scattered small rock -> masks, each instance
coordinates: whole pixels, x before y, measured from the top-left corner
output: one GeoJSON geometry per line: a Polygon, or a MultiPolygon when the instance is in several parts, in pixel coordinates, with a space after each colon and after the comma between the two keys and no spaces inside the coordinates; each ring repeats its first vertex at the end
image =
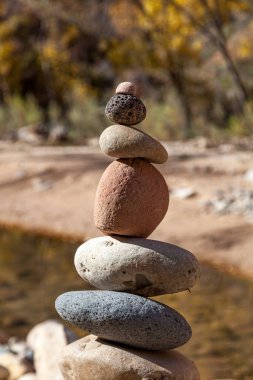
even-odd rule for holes
{"type": "Polygon", "coordinates": [[[2,345],[0,345],[0,355],[2,355],[6,353],[10,352],[9,346],[6,344],[2,345]]]}
{"type": "Polygon", "coordinates": [[[194,189],[185,187],[186,188],[179,188],[171,191],[170,194],[173,197],[183,199],[188,199],[196,196],[197,194],[197,193],[194,189]]]}
{"type": "Polygon", "coordinates": [[[15,179],[20,180],[21,180],[27,177],[27,173],[26,170],[22,169],[20,169],[16,171],[15,175],[15,179]]]}
{"type": "Polygon", "coordinates": [[[33,360],[33,354],[32,350],[28,347],[25,341],[21,341],[14,337],[11,337],[8,341],[8,347],[10,351],[11,352],[18,356],[21,360],[26,360],[31,362],[32,364],[33,360]]]}
{"type": "Polygon", "coordinates": [[[236,148],[234,144],[221,144],[221,146],[220,144],[218,148],[219,152],[220,152],[224,154],[231,153],[236,151],[236,148]]]}
{"type": "Polygon", "coordinates": [[[65,126],[57,125],[50,130],[50,134],[49,138],[51,142],[55,143],[59,143],[68,141],[68,132],[66,127],[65,126]]]}
{"type": "Polygon", "coordinates": [[[211,212],[219,214],[240,214],[245,216],[249,221],[253,221],[253,190],[249,190],[241,188],[235,188],[231,187],[225,190],[217,190],[212,198],[205,201],[201,203],[202,206],[206,212],[211,212]]]}
{"type": "Polygon", "coordinates": [[[17,139],[20,141],[32,144],[39,144],[44,141],[48,138],[49,131],[46,125],[45,125],[41,123],[37,123],[30,125],[19,128],[17,132],[17,139]]]}
{"type": "Polygon", "coordinates": [[[253,168],[249,169],[248,169],[244,175],[243,179],[250,182],[253,182],[253,168]]]}
{"type": "Polygon", "coordinates": [[[7,352],[7,353],[0,355],[0,365],[6,368],[9,372],[9,376],[8,380],[15,380],[19,379],[19,377],[28,372],[31,372],[32,369],[30,364],[22,360],[16,355],[10,352],[7,352]]]}
{"type": "Polygon", "coordinates": [[[49,179],[38,178],[34,178],[36,179],[33,179],[32,184],[35,191],[40,192],[46,191],[51,189],[53,186],[53,181],[49,179]]]}
{"type": "Polygon", "coordinates": [[[60,323],[56,321],[50,320],[39,324],[34,327],[29,333],[27,339],[27,344],[33,349],[34,353],[34,364],[36,372],[36,380],[45,380],[49,379],[56,380],[64,380],[59,370],[58,365],[58,360],[60,356],[61,351],[68,343],[73,342],[76,338],[75,334],[66,328],[60,323]]]}

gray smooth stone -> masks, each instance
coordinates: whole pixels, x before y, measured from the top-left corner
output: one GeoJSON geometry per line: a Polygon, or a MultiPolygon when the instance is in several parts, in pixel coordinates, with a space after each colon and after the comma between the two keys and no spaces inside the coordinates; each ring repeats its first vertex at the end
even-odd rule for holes
{"type": "Polygon", "coordinates": [[[75,291],[62,294],[56,299],[56,310],[62,318],[73,325],[105,339],[127,345],[140,348],[154,350],[172,349],[180,346],[187,342],[191,337],[191,328],[185,319],[178,312],[171,308],[155,301],[131,294],[108,291],[75,291]]]}
{"type": "Polygon", "coordinates": [[[192,288],[200,276],[200,267],[198,261],[193,254],[186,250],[171,244],[154,240],[139,238],[117,237],[104,236],[88,240],[79,247],[75,255],[75,266],[78,273],[82,278],[96,288],[103,290],[109,290],[126,291],[145,296],[152,296],[183,291],[192,288]]]}
{"type": "Polygon", "coordinates": [[[100,147],[103,153],[109,156],[119,158],[144,158],[150,162],[161,164],[167,161],[168,155],[166,149],[156,140],[149,135],[135,128],[122,125],[112,125],[104,130],[101,135],[99,141],[100,147]]]}
{"type": "Polygon", "coordinates": [[[127,126],[135,125],[139,123],[145,119],[146,115],[146,109],[144,105],[140,99],[135,96],[128,94],[117,94],[112,96],[108,102],[105,109],[105,113],[108,118],[112,121],[118,124],[129,125],[127,126]]]}

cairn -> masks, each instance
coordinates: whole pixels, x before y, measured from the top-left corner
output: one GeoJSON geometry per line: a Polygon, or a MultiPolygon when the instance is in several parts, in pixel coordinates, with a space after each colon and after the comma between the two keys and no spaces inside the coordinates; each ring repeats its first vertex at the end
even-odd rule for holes
{"type": "Polygon", "coordinates": [[[116,88],[116,93],[108,102],[105,113],[115,124],[104,130],[99,141],[101,149],[106,155],[117,158],[107,168],[101,178],[96,192],[94,216],[96,227],[106,236],[90,239],[79,247],[75,256],[75,267],[80,276],[98,290],[68,292],[58,297],[56,301],[57,313],[66,321],[92,334],[73,343],[65,349],[60,360],[60,367],[65,380],[189,380],[199,380],[199,374],[194,363],[173,349],[185,344],[191,337],[191,329],[185,318],[174,309],[146,297],[179,292],[189,289],[194,285],[200,274],[198,261],[192,254],[184,249],[168,243],[147,239],[165,216],[169,203],[169,191],[163,176],[151,163],[162,164],[167,160],[167,152],[159,142],[133,126],[143,121],[146,115],[146,109],[141,100],[137,97],[135,85],[129,82],[123,82],[116,88]]]}

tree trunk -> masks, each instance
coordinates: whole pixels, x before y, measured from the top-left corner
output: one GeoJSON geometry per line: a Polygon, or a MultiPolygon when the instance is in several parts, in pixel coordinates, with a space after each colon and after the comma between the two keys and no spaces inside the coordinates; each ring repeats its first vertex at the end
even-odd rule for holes
{"type": "Polygon", "coordinates": [[[227,69],[233,79],[234,83],[237,88],[239,97],[238,101],[239,105],[239,111],[243,111],[243,107],[245,102],[249,100],[247,90],[244,84],[240,73],[229,51],[228,46],[227,40],[226,36],[224,32],[224,23],[222,19],[221,12],[221,4],[216,0],[214,9],[211,8],[207,0],[199,0],[212,23],[212,25],[216,33],[209,32],[209,36],[213,40],[214,44],[216,39],[216,45],[220,51],[223,57],[227,67],[227,69]]]}
{"type": "MultiPolygon", "coordinates": [[[[179,4],[174,0],[170,0],[170,2],[176,9],[184,14],[190,21],[194,25],[209,39],[212,44],[218,48],[226,64],[228,71],[233,79],[235,85],[239,94],[238,102],[239,108],[239,112],[243,110],[244,103],[249,100],[249,98],[247,90],[240,73],[228,49],[227,44],[226,38],[224,32],[224,26],[222,21],[219,17],[219,13],[214,13],[212,9],[209,6],[207,0],[199,0],[200,3],[205,11],[208,15],[212,23],[213,31],[206,22],[202,22],[197,18],[196,18],[194,14],[189,11],[186,6],[179,4]]],[[[216,4],[219,6],[220,4],[217,0],[216,4]]],[[[216,12],[220,12],[218,8],[216,8],[216,12]]]]}
{"type": "Polygon", "coordinates": [[[190,101],[186,87],[185,80],[184,76],[178,70],[176,71],[170,71],[169,74],[171,80],[177,92],[178,98],[181,104],[182,109],[184,118],[183,131],[185,137],[191,137],[192,135],[193,123],[193,114],[191,105],[190,101]]]}
{"type": "Polygon", "coordinates": [[[239,100],[238,98],[239,106],[239,110],[243,112],[243,107],[245,102],[249,100],[248,94],[240,75],[240,74],[228,50],[226,45],[221,42],[219,43],[220,47],[220,50],[223,56],[227,66],[227,68],[231,75],[238,90],[239,100]]]}

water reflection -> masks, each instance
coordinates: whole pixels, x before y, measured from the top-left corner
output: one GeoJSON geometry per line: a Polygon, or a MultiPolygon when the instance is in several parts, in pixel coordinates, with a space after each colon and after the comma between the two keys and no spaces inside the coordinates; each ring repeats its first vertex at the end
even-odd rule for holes
{"type": "MultiPolygon", "coordinates": [[[[202,264],[202,276],[197,286],[193,289],[191,294],[187,292],[178,294],[156,297],[157,300],[173,307],[184,315],[191,325],[193,330],[193,339],[179,350],[194,360],[201,373],[203,379],[226,379],[253,380],[253,283],[220,272],[202,264]]],[[[6,329],[9,333],[23,337],[34,324],[49,318],[59,318],[54,309],[54,300],[61,292],[88,288],[75,271],[73,263],[74,254],[79,243],[62,242],[54,239],[24,234],[18,231],[8,231],[0,228],[0,329],[6,329]]]]}

